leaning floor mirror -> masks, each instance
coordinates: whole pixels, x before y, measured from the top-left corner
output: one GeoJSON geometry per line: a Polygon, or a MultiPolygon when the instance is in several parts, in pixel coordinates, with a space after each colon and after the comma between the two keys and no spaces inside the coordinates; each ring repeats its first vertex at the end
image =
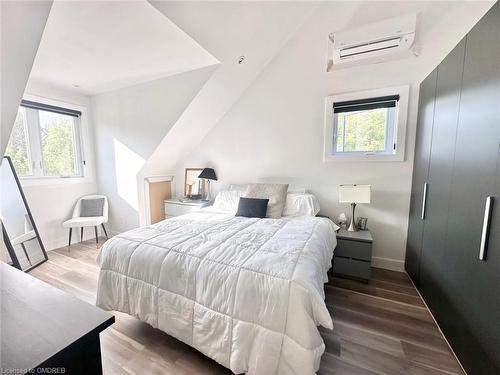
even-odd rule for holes
{"type": "Polygon", "coordinates": [[[0,167],[0,217],[2,226],[3,240],[7,252],[2,253],[1,259],[26,272],[45,262],[48,258],[31,213],[11,159],[7,156],[2,159],[0,167]]]}

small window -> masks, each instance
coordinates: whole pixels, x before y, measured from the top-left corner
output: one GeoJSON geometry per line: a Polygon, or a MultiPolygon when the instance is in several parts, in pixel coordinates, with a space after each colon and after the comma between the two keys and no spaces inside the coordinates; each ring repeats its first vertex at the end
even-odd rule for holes
{"type": "Polygon", "coordinates": [[[407,109],[409,86],[375,90],[331,96],[327,97],[325,111],[325,161],[399,161],[404,160],[404,153],[407,109]]]}
{"type": "Polygon", "coordinates": [[[399,96],[389,96],[385,97],[373,98],[333,103],[334,120],[333,145],[333,154],[392,154],[395,149],[394,131],[395,125],[395,114],[397,106],[399,100],[399,96]]]}
{"type": "Polygon", "coordinates": [[[6,152],[11,158],[17,173],[21,177],[47,177],[51,178],[58,177],[82,177],[84,161],[82,155],[82,151],[80,131],[80,122],[81,112],[69,109],[42,104],[23,100],[14,125],[6,152]]]}

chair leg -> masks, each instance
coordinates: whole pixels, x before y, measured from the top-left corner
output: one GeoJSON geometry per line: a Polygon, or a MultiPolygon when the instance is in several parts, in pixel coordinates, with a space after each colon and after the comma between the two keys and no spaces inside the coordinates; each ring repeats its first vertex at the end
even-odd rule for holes
{"type": "Polygon", "coordinates": [[[106,229],[103,222],[102,224],[101,224],[101,225],[107,239],[108,239],[108,237],[106,229]]]}
{"type": "Polygon", "coordinates": [[[95,227],[95,232],[96,244],[98,244],[98,230],[96,225],[95,227]]]}
{"type": "Polygon", "coordinates": [[[25,246],[24,243],[22,243],[20,244],[28,261],[30,265],[31,267],[32,265],[32,263],[30,259],[25,246]]]}
{"type": "Polygon", "coordinates": [[[68,248],[69,248],[71,244],[72,232],[72,228],[69,228],[69,237],[68,248]]]}
{"type": "Polygon", "coordinates": [[[81,227],[80,236],[80,242],[83,242],[83,227],[81,227]]]}

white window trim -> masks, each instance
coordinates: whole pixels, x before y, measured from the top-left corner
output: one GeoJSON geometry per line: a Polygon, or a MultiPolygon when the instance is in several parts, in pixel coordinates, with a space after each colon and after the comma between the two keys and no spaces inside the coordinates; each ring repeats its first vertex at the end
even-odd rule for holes
{"type": "Polygon", "coordinates": [[[94,178],[93,161],[91,157],[92,154],[90,130],[88,121],[89,117],[89,112],[86,106],[48,98],[32,94],[27,93],[23,96],[23,100],[25,100],[75,110],[81,112],[77,129],[77,133],[75,137],[80,140],[75,147],[81,147],[79,155],[81,155],[81,160],[85,160],[85,165],[81,165],[82,174],[79,176],[64,177],[54,176],[19,176],[22,186],[59,185],[81,183],[94,183],[94,178]]]}
{"type": "Polygon", "coordinates": [[[404,161],[405,153],[406,133],[408,113],[409,85],[390,87],[385,88],[327,96],[325,100],[324,149],[323,162],[337,162],[342,161],[346,162],[359,161],[377,162],[386,161],[404,161]],[[362,152],[358,153],[334,154],[333,151],[334,144],[333,140],[334,134],[334,121],[333,104],[336,102],[365,99],[390,95],[399,95],[398,109],[395,120],[394,138],[396,141],[396,148],[395,152],[390,154],[376,153],[368,153],[362,152]]]}

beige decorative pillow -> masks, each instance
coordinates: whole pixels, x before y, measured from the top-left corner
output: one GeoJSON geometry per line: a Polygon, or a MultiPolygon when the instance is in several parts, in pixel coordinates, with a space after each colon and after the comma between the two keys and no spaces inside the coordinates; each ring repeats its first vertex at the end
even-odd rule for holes
{"type": "Polygon", "coordinates": [[[243,197],[252,198],[258,198],[269,199],[266,217],[271,218],[280,218],[282,214],[286,201],[287,192],[288,188],[288,184],[249,184],[245,193],[243,197]]]}

